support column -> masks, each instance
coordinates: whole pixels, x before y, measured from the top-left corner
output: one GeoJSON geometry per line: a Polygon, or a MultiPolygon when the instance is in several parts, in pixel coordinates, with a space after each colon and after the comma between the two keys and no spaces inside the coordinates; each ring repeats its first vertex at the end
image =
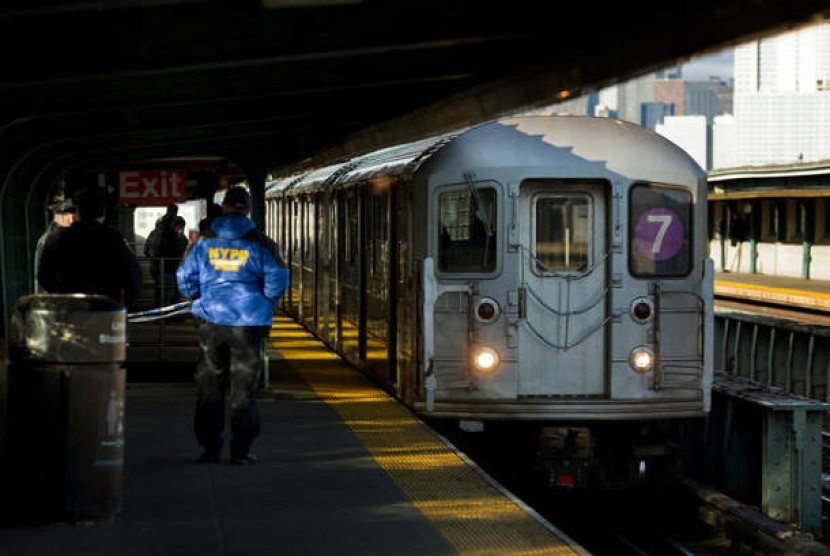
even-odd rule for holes
{"type": "Polygon", "coordinates": [[[761,509],[766,515],[781,521],[795,523],[801,528],[812,533],[820,533],[822,525],[821,487],[822,483],[821,430],[825,404],[805,400],[801,402],[795,400],[790,403],[769,404],[764,416],[762,451],[762,494],[761,509]]]}
{"type": "Polygon", "coordinates": [[[795,524],[802,530],[815,534],[821,532],[822,524],[822,448],[821,433],[823,416],[830,405],[808,398],[765,387],[753,381],[730,375],[718,375],[713,388],[713,409],[707,424],[709,439],[704,447],[706,467],[703,474],[718,487],[734,493],[739,499],[759,506],[764,514],[773,519],[795,524]]]}

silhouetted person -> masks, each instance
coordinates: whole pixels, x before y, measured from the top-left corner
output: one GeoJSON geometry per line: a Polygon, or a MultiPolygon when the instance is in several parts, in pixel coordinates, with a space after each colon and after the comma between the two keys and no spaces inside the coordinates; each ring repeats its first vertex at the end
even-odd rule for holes
{"type": "Polygon", "coordinates": [[[61,195],[55,197],[54,201],[49,207],[53,214],[53,219],[39,239],[36,246],[34,262],[35,293],[46,293],[38,279],[38,274],[42,255],[44,247],[47,242],[59,229],[67,227],[73,223],[76,208],[71,200],[61,195]]]}
{"type": "Polygon", "coordinates": [[[180,258],[181,254],[175,255],[174,245],[177,241],[175,234],[175,227],[178,211],[178,205],[171,204],[166,207],[166,213],[158,218],[154,228],[148,236],[144,249],[144,254],[151,259],[151,273],[154,283],[154,302],[157,307],[169,303],[176,297],[175,274],[175,268],[179,262],[168,261],[173,265],[172,272],[168,272],[170,264],[163,259],[173,257],[180,258]]]}
{"type": "Polygon", "coordinates": [[[150,259],[150,270],[154,285],[154,303],[157,307],[161,305],[162,301],[161,289],[162,287],[161,264],[159,259],[160,253],[160,244],[165,221],[163,215],[157,218],[154,229],[150,232],[144,245],[144,255],[150,259]]]}
{"type": "Polygon", "coordinates": [[[743,220],[737,211],[732,211],[730,215],[729,235],[732,246],[735,246],[746,240],[746,234],[745,225],[743,220]]]}
{"type": "Polygon", "coordinates": [[[187,238],[184,234],[184,229],[186,225],[185,219],[178,215],[173,222],[172,234],[167,234],[163,236],[163,241],[160,250],[160,255],[162,259],[164,291],[164,305],[172,305],[176,300],[178,296],[178,290],[176,280],[176,271],[187,249],[189,242],[187,238]]]}
{"type": "Polygon", "coordinates": [[[198,224],[199,232],[200,237],[207,235],[210,233],[212,223],[216,218],[222,214],[222,207],[212,202],[207,205],[207,213],[206,217],[200,220],[198,224]]]}
{"type": "Polygon", "coordinates": [[[731,263],[727,267],[726,271],[734,269],[735,272],[740,272],[741,268],[741,254],[742,249],[741,245],[746,239],[746,232],[744,220],[737,211],[731,211],[730,215],[729,230],[730,245],[735,248],[731,263]]]}
{"type": "Polygon", "coordinates": [[[106,213],[106,192],[98,186],[84,189],[72,196],[77,212],[72,226],[58,230],[45,244],[37,278],[48,293],[79,293],[107,295],[129,308],[138,296],[141,285],[141,269],[137,260],[118,231],[104,224],[106,213]]]}

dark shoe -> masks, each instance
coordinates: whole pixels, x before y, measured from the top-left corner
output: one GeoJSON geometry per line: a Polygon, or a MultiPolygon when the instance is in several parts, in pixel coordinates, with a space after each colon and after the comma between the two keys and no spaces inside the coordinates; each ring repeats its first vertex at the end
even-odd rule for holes
{"type": "Polygon", "coordinates": [[[197,462],[202,463],[218,463],[220,459],[219,454],[211,451],[206,451],[198,458],[197,462]]]}
{"type": "Polygon", "coordinates": [[[253,455],[249,454],[242,457],[235,457],[231,459],[230,464],[239,466],[244,465],[249,465],[253,464],[257,462],[257,457],[253,455]]]}

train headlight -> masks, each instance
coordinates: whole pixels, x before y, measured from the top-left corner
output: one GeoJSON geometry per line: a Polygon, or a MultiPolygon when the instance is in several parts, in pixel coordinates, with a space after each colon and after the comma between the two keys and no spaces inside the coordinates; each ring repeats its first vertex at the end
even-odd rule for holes
{"type": "Polygon", "coordinates": [[[494,322],[500,316],[500,306],[494,299],[485,297],[477,301],[474,310],[476,318],[481,322],[486,323],[494,322]]]}
{"type": "Polygon", "coordinates": [[[651,300],[646,297],[640,297],[633,300],[630,307],[630,314],[634,320],[640,323],[644,323],[651,319],[654,313],[654,306],[651,300]]]}
{"type": "Polygon", "coordinates": [[[473,358],[474,365],[477,370],[484,373],[489,373],[493,371],[498,367],[500,360],[498,353],[496,350],[490,347],[485,346],[483,347],[479,347],[475,350],[473,358]]]}
{"type": "Polygon", "coordinates": [[[655,357],[652,350],[643,346],[641,346],[633,349],[630,355],[629,362],[633,370],[640,373],[644,373],[649,371],[653,368],[655,361],[655,357]]]}

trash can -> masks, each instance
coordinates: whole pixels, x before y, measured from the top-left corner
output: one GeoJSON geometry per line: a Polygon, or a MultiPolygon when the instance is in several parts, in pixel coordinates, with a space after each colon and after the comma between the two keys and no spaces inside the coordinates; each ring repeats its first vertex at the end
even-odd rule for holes
{"type": "Polygon", "coordinates": [[[124,443],[124,400],[126,344],[126,312],[123,306],[106,296],[79,294],[47,294],[22,297],[15,305],[10,319],[6,384],[7,418],[4,473],[12,506],[5,509],[10,516],[39,520],[99,521],[111,519],[120,510],[124,443]]]}

